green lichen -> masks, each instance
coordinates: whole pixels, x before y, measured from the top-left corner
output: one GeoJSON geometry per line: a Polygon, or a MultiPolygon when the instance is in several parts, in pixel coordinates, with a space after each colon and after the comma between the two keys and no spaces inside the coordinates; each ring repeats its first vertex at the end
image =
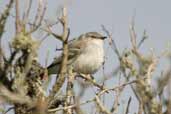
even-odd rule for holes
{"type": "Polygon", "coordinates": [[[39,41],[38,41],[34,39],[29,35],[25,35],[22,31],[20,34],[16,35],[12,42],[12,47],[17,50],[23,50],[28,52],[29,53],[38,49],[39,45],[39,41]]]}

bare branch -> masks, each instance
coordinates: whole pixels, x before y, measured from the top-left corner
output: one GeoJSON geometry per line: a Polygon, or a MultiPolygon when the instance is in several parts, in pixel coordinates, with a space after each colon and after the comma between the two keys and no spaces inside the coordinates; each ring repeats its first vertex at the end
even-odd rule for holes
{"type": "Polygon", "coordinates": [[[84,79],[92,84],[101,90],[104,90],[106,88],[102,85],[99,85],[99,84],[95,82],[95,80],[90,77],[92,76],[82,74],[77,76],[78,77],[80,77],[84,79]]]}
{"type": "Polygon", "coordinates": [[[143,35],[143,36],[140,42],[139,42],[137,47],[140,48],[142,44],[143,44],[146,39],[148,39],[148,37],[145,29],[143,35]]]}
{"type": "MultiPolygon", "coordinates": [[[[67,72],[67,68],[68,54],[68,36],[69,38],[68,30],[68,26],[67,28],[68,24],[67,15],[67,11],[65,7],[63,10],[62,23],[63,21],[63,34],[61,35],[61,39],[63,43],[63,48],[62,59],[63,57],[61,64],[60,70],[59,73],[57,72],[58,75],[59,74],[55,85],[54,85],[52,94],[49,96],[54,96],[54,94],[56,94],[62,86],[65,80],[65,76],[67,72]]],[[[55,38],[57,38],[56,36],[55,38]]]]}
{"type": "Polygon", "coordinates": [[[129,109],[132,98],[130,97],[128,101],[126,109],[125,114],[129,114],[129,109]]]}
{"type": "Polygon", "coordinates": [[[26,13],[25,11],[23,19],[24,21],[25,26],[28,22],[29,18],[29,16],[32,4],[32,0],[28,0],[27,3],[28,1],[27,5],[28,4],[26,9],[26,13]]]}
{"type": "Polygon", "coordinates": [[[47,0],[45,0],[44,7],[43,4],[43,0],[39,0],[38,2],[38,6],[37,13],[35,17],[35,19],[32,25],[33,25],[32,29],[26,34],[30,34],[34,32],[40,27],[42,22],[47,8],[46,3],[47,5],[47,0]]]}
{"type": "Polygon", "coordinates": [[[74,108],[78,105],[84,105],[92,102],[96,100],[94,98],[89,100],[88,100],[79,104],[74,104],[66,107],[62,107],[51,109],[48,110],[48,112],[54,112],[58,111],[65,110],[72,108],[74,108]]]}
{"type": "Polygon", "coordinates": [[[11,107],[2,114],[6,114],[13,109],[15,108],[13,107],[11,107]]]}
{"type": "Polygon", "coordinates": [[[109,38],[110,42],[109,40],[109,46],[110,44],[112,48],[120,60],[121,56],[118,49],[116,44],[114,40],[112,39],[112,35],[110,33],[105,27],[106,26],[102,25],[102,30],[106,33],[109,38]]]}
{"type": "Polygon", "coordinates": [[[98,96],[100,96],[106,92],[111,91],[117,91],[115,90],[120,89],[128,85],[135,83],[136,83],[140,80],[133,80],[133,81],[125,83],[122,84],[113,88],[107,89],[105,89],[98,93],[98,96]]]}
{"type": "Polygon", "coordinates": [[[133,48],[133,50],[137,50],[136,41],[136,35],[134,27],[134,20],[132,20],[129,26],[129,29],[131,41],[133,48]]]}
{"type": "Polygon", "coordinates": [[[15,0],[15,7],[16,17],[16,21],[15,19],[16,23],[16,31],[17,35],[21,30],[20,25],[20,18],[19,5],[19,0],[15,0]]]}
{"type": "Polygon", "coordinates": [[[111,112],[107,110],[107,108],[103,106],[103,105],[100,100],[98,96],[95,96],[95,101],[97,105],[100,110],[100,112],[103,112],[105,114],[111,114],[111,112]]]}

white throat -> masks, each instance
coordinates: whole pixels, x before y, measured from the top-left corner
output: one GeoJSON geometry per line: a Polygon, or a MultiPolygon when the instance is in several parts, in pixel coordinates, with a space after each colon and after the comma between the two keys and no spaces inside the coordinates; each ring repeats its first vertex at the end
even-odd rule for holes
{"type": "Polygon", "coordinates": [[[96,72],[102,64],[104,60],[104,55],[103,44],[103,40],[98,39],[94,39],[88,43],[86,47],[81,51],[83,51],[77,59],[73,64],[73,67],[76,72],[79,72],[85,74],[90,74],[90,73],[92,74],[96,72]]]}

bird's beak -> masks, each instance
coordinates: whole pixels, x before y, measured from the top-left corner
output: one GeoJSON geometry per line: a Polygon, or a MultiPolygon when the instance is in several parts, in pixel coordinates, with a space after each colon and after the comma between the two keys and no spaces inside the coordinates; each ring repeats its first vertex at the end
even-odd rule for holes
{"type": "Polygon", "coordinates": [[[102,36],[104,37],[100,37],[98,38],[103,40],[107,38],[106,36],[102,36]]]}
{"type": "Polygon", "coordinates": [[[98,36],[100,37],[95,36],[91,36],[91,38],[104,40],[105,38],[106,40],[107,36],[98,36]]]}

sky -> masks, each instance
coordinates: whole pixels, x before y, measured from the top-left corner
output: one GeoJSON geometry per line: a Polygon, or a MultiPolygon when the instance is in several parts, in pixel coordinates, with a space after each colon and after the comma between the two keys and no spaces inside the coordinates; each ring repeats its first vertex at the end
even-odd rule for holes
{"type": "MultiPolygon", "coordinates": [[[[171,11],[171,6],[170,8],[171,0],[67,0],[48,0],[46,17],[45,18],[50,21],[55,21],[60,13],[61,7],[65,4],[67,4],[68,10],[68,14],[69,26],[71,31],[70,38],[76,37],[83,33],[92,31],[96,31],[105,34],[102,30],[101,25],[103,25],[111,32],[114,39],[119,49],[123,50],[130,47],[129,26],[132,17],[134,16],[136,33],[137,33],[137,40],[142,39],[143,31],[146,30],[148,37],[141,49],[140,49],[142,53],[146,53],[149,54],[152,48],[158,55],[171,44],[171,13],[168,11],[171,11]]],[[[53,60],[53,59],[57,54],[55,51],[56,47],[61,47],[60,42],[53,38],[54,37],[50,37],[44,41],[41,46],[39,52],[39,59],[41,64],[45,66],[45,59],[47,58],[47,54],[49,51],[48,64],[50,64],[53,60]]],[[[115,54],[109,46],[107,41],[105,41],[105,49],[106,57],[105,70],[105,74],[109,74],[116,68],[119,63],[115,54]]],[[[14,33],[14,27],[13,23],[14,19],[10,16],[6,29],[10,31],[5,34],[3,39],[4,45],[2,46],[6,47],[6,45],[10,39],[10,38],[14,33]]],[[[122,96],[123,101],[128,100],[129,96],[134,96],[128,87],[122,96]]],[[[118,84],[118,79],[114,78],[106,83],[107,86],[112,87],[118,84]]],[[[3,7],[9,0],[0,0],[0,12],[2,11],[3,7]]],[[[84,99],[89,98],[93,95],[93,90],[91,89],[86,93],[89,95],[84,97],[84,99]]],[[[136,112],[135,107],[137,107],[136,103],[131,103],[132,112],[136,112]]],[[[102,69],[94,75],[97,80],[98,76],[103,73],[102,69]]],[[[34,5],[31,13],[31,17],[35,16],[34,12],[36,8],[36,5],[34,5]]],[[[33,35],[34,37],[39,39],[41,33],[33,35]]],[[[59,32],[61,28],[59,27],[53,30],[59,32]]],[[[21,4],[21,9],[24,8],[24,4],[21,4]]],[[[111,103],[106,103],[106,105],[111,105],[111,103]]],[[[167,63],[166,61],[162,61],[162,63],[167,63]]],[[[158,66],[162,67],[163,65],[158,66]]]]}

